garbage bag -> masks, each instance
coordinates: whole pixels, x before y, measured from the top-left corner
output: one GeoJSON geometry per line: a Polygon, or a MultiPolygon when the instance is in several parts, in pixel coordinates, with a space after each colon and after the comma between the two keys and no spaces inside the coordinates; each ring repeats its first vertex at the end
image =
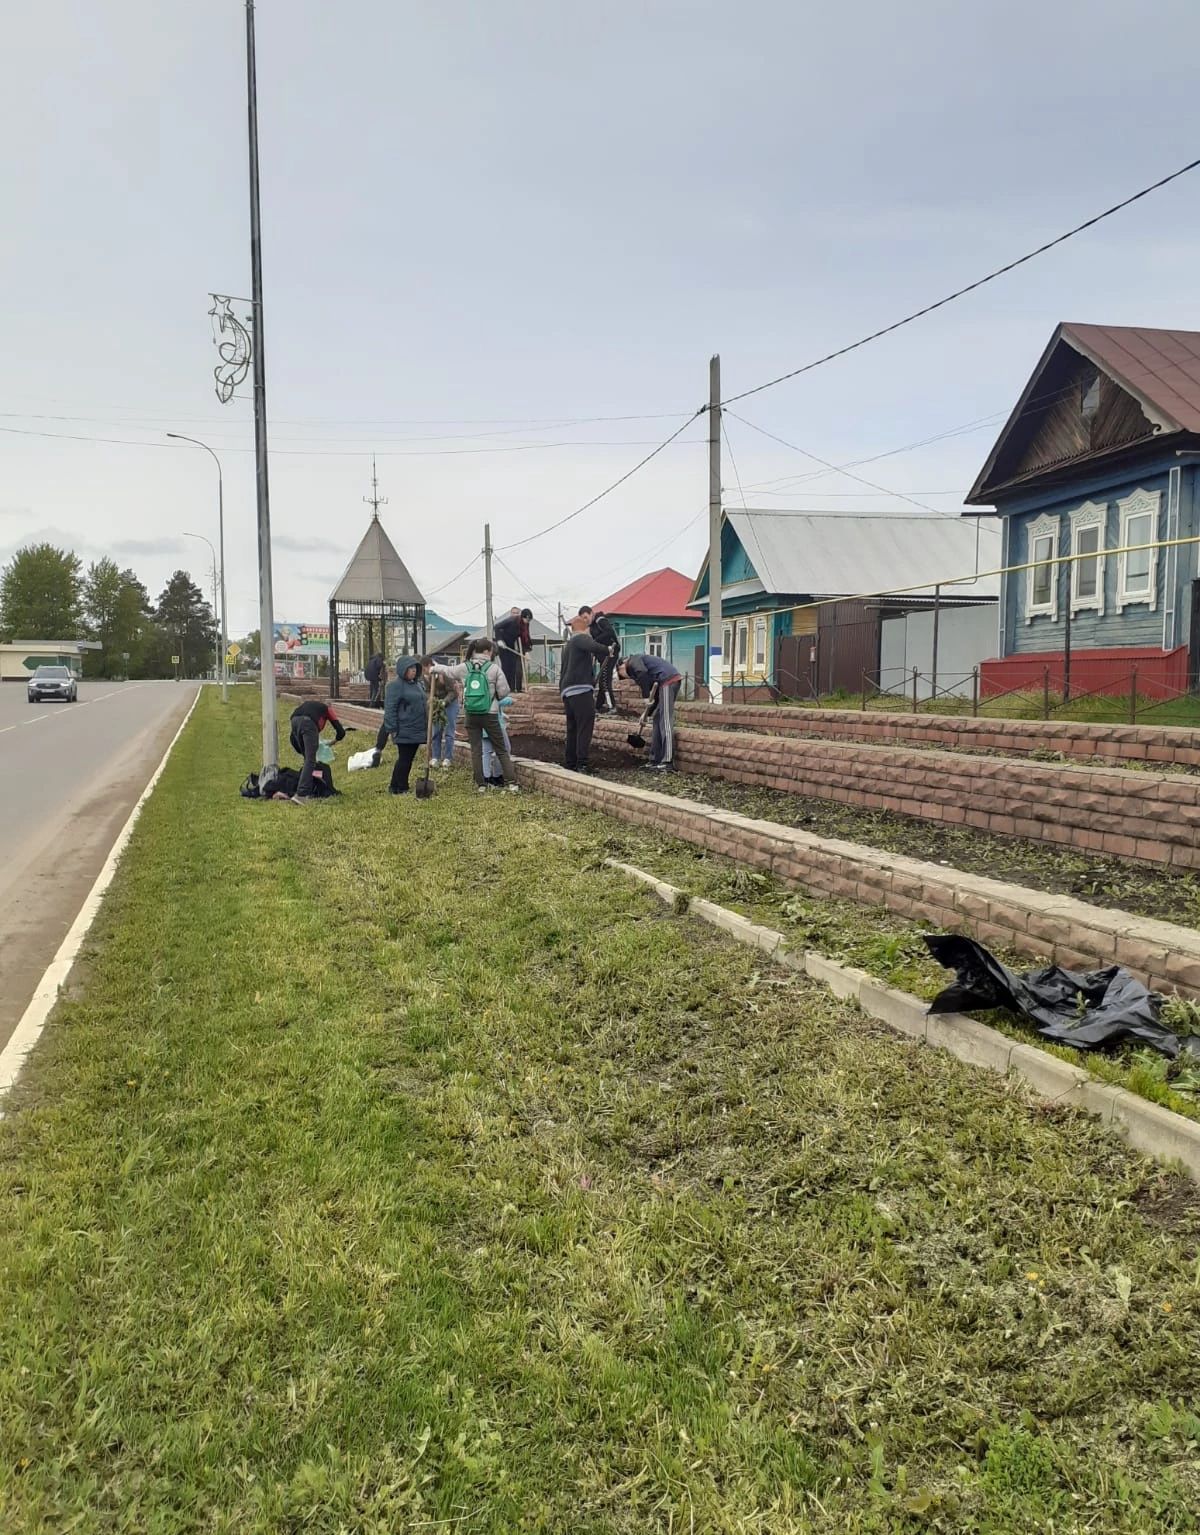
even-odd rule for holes
{"type": "Polygon", "coordinates": [[[318,744],[316,755],[316,761],[321,764],[330,765],[336,760],[333,748],[329,743],[323,741],[318,744]]]}
{"type": "Polygon", "coordinates": [[[925,942],[936,961],[956,972],[957,980],[938,994],[929,1007],[931,1014],[1003,1007],[1031,1021],[1040,1037],[1085,1051],[1132,1041],[1147,1045],[1173,1060],[1183,1051],[1200,1056],[1200,1036],[1181,1037],[1160,1021],[1162,996],[1149,990],[1125,968],[1116,966],[1081,974],[1054,965],[1018,974],[1004,967],[986,947],[971,939],[957,934],[925,934],[925,942]]]}

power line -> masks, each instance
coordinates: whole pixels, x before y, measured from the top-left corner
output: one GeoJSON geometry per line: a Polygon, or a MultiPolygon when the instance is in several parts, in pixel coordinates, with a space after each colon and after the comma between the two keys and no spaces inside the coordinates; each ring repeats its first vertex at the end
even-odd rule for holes
{"type": "Polygon", "coordinates": [[[801,366],[723,400],[720,404],[725,407],[796,377],[856,350],[901,328],[957,300],[1043,254],[1128,207],[1200,166],[1200,158],[1197,158],[1090,218],[1028,252],[947,295],[853,342],[801,366]]]}
{"type": "Polygon", "coordinates": [[[822,465],[827,469],[840,474],[875,491],[896,497],[927,512],[943,517],[952,517],[956,519],[958,514],[945,512],[930,506],[909,495],[889,489],[838,466],[759,426],[735,412],[729,410],[728,414],[762,435],[822,465]]]}
{"type": "Polygon", "coordinates": [[[481,554],[477,552],[457,574],[441,585],[425,593],[426,597],[435,596],[439,593],[444,591],[457,582],[463,576],[468,573],[471,569],[481,558],[481,554]]]}
{"type": "MultiPolygon", "coordinates": [[[[620,447],[645,444],[655,439],[642,440],[596,441],[577,440],[457,449],[383,450],[374,455],[383,458],[493,455],[566,448],[620,447]]],[[[159,448],[170,445],[147,440],[121,439],[95,435],[64,433],[0,426],[0,433],[56,440],[65,440],[104,444],[159,448]]],[[[369,442],[360,449],[348,450],[326,450],[271,449],[272,456],[281,457],[365,458],[371,456],[369,442]]],[[[222,445],[222,453],[254,453],[253,447],[222,445]]],[[[679,435],[682,427],[672,437],[661,443],[641,462],[646,463],[679,435]]]]}
{"type": "Polygon", "coordinates": [[[569,514],[535,533],[500,548],[507,550],[523,546],[559,528],[588,510],[629,479],[673,442],[701,415],[706,413],[708,406],[699,408],[679,427],[634,466],[596,495],[569,514]]]}

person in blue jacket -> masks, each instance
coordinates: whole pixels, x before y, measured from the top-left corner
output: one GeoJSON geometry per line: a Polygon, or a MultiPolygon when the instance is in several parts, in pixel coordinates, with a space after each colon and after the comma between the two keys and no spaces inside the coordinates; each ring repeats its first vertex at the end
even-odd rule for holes
{"type": "Polygon", "coordinates": [[[427,692],[421,677],[422,669],[419,657],[402,657],[397,663],[395,678],[388,683],[385,691],[383,728],[396,745],[398,754],[390,782],[390,794],[399,795],[408,793],[411,768],[419,746],[425,741],[427,725],[427,692]]]}
{"type": "Polygon", "coordinates": [[[636,682],[644,699],[656,693],[651,742],[646,767],[661,772],[674,772],[675,705],[682,679],[681,675],[672,663],[661,657],[641,654],[629,656],[618,664],[618,673],[622,678],[636,682]]]}

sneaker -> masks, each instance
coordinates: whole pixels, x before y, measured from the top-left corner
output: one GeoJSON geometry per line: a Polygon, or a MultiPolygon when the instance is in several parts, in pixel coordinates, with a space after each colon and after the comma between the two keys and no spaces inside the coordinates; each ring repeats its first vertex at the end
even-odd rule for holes
{"type": "Polygon", "coordinates": [[[482,794],[487,794],[489,791],[489,787],[487,784],[477,785],[477,793],[482,794]]]}
{"type": "Polygon", "coordinates": [[[513,783],[505,786],[507,792],[511,794],[517,794],[521,792],[519,784],[513,783]]]}
{"type": "Polygon", "coordinates": [[[297,794],[292,796],[290,802],[297,805],[304,806],[310,805],[314,803],[315,797],[311,795],[301,796],[297,794]]]}
{"type": "Polygon", "coordinates": [[[448,757],[441,760],[441,769],[449,769],[452,765],[452,759],[448,757]]]}

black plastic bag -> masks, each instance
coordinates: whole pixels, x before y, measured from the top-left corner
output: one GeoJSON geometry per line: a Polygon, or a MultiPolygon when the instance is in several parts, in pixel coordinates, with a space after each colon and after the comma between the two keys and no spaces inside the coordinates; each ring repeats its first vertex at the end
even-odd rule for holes
{"type": "Polygon", "coordinates": [[[1018,975],[1001,964],[982,944],[958,934],[922,935],[935,960],[956,972],[957,980],[941,992],[930,1005],[930,1013],[1006,1008],[1031,1021],[1040,1037],[1086,1051],[1131,1040],[1147,1045],[1173,1060],[1183,1051],[1200,1055],[1200,1037],[1181,1038],[1160,1021],[1162,996],[1150,991],[1125,968],[1116,966],[1080,975],[1053,965],[1018,975]]]}

